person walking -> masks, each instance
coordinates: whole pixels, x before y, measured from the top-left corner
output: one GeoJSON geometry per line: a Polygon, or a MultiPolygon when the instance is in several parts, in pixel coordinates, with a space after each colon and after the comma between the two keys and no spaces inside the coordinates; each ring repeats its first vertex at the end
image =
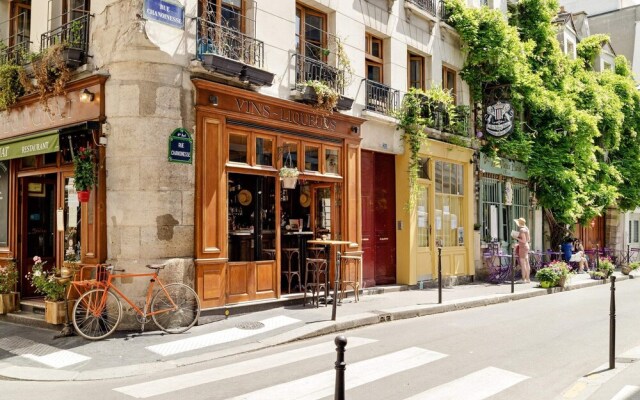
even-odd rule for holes
{"type": "Polygon", "coordinates": [[[517,250],[517,255],[521,267],[522,275],[522,279],[524,283],[530,283],[530,267],[528,258],[529,254],[530,246],[530,235],[528,227],[526,225],[526,220],[523,218],[519,218],[514,220],[518,228],[518,235],[516,239],[518,241],[517,250]]]}

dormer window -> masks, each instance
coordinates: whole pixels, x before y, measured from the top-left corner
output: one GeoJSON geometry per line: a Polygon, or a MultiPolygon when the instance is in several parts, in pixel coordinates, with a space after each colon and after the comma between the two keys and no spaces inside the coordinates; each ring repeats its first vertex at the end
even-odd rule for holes
{"type": "Polygon", "coordinates": [[[575,45],[572,41],[568,40],[566,42],[566,47],[565,52],[569,58],[573,60],[574,59],[576,58],[576,49],[575,45]]]}

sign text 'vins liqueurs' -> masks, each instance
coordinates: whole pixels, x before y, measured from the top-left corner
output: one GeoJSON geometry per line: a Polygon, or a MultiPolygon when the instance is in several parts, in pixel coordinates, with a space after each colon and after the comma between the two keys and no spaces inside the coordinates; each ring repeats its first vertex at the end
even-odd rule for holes
{"type": "Polygon", "coordinates": [[[514,126],[514,113],[513,108],[510,102],[502,100],[497,100],[486,107],[484,118],[485,122],[485,127],[487,134],[497,137],[502,137],[512,133],[514,126]]]}
{"type": "Polygon", "coordinates": [[[323,115],[284,108],[274,105],[265,104],[255,101],[236,98],[236,103],[237,111],[252,115],[275,120],[299,126],[315,128],[328,131],[335,132],[337,128],[337,121],[323,115]]]}
{"type": "Polygon", "coordinates": [[[168,159],[170,162],[185,163],[192,164],[192,146],[193,142],[191,136],[188,131],[183,128],[176,128],[171,134],[169,138],[169,148],[168,159]]]}

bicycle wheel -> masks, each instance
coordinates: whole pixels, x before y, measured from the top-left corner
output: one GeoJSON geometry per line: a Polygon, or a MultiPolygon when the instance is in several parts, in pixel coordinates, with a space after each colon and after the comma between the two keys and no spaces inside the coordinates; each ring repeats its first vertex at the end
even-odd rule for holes
{"type": "Polygon", "coordinates": [[[185,284],[179,283],[176,283],[167,285],[156,293],[153,298],[151,304],[151,313],[160,312],[152,315],[153,320],[159,328],[168,333],[182,333],[189,329],[197,322],[200,312],[200,304],[199,299],[195,291],[185,284]]]}
{"type": "Polygon", "coordinates": [[[76,332],[83,337],[90,340],[97,340],[102,339],[108,336],[117,328],[122,316],[122,309],[120,301],[113,293],[104,289],[93,289],[83,294],[76,302],[73,309],[72,321],[76,332]],[[106,302],[102,305],[103,298],[106,294],[106,302]]]}

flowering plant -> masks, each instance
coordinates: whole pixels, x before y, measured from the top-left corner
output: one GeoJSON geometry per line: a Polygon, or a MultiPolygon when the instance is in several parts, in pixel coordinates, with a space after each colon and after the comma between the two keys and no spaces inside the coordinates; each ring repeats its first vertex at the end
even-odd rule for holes
{"type": "Polygon", "coordinates": [[[33,257],[34,264],[32,268],[32,271],[25,276],[31,281],[31,286],[35,288],[37,293],[45,295],[45,300],[50,301],[59,301],[64,299],[65,289],[65,285],[60,283],[56,278],[54,271],[44,271],[43,268],[47,261],[42,261],[38,255],[33,257]]]}
{"type": "Polygon", "coordinates": [[[598,271],[600,271],[604,273],[606,278],[612,275],[615,269],[615,267],[612,261],[609,257],[604,257],[599,259],[598,267],[598,271]]]}
{"type": "Polygon", "coordinates": [[[570,274],[570,270],[568,265],[566,262],[562,261],[554,261],[549,264],[549,267],[553,269],[556,274],[560,277],[566,276],[570,274]]]}
{"type": "Polygon", "coordinates": [[[536,279],[537,279],[541,282],[551,282],[555,284],[555,283],[559,278],[558,274],[553,268],[549,267],[544,267],[537,271],[536,275],[536,279]]]}
{"type": "Polygon", "coordinates": [[[79,191],[90,190],[95,184],[96,180],[96,176],[94,168],[94,157],[95,159],[94,151],[90,148],[80,147],[76,155],[73,159],[74,169],[74,187],[79,191]]]}
{"type": "Polygon", "coordinates": [[[6,265],[0,266],[0,294],[7,294],[11,293],[14,289],[17,282],[18,276],[18,272],[14,263],[16,262],[10,261],[6,265]]]}
{"type": "Polygon", "coordinates": [[[298,177],[300,173],[296,167],[292,168],[284,166],[280,170],[280,177],[298,177]]]}

